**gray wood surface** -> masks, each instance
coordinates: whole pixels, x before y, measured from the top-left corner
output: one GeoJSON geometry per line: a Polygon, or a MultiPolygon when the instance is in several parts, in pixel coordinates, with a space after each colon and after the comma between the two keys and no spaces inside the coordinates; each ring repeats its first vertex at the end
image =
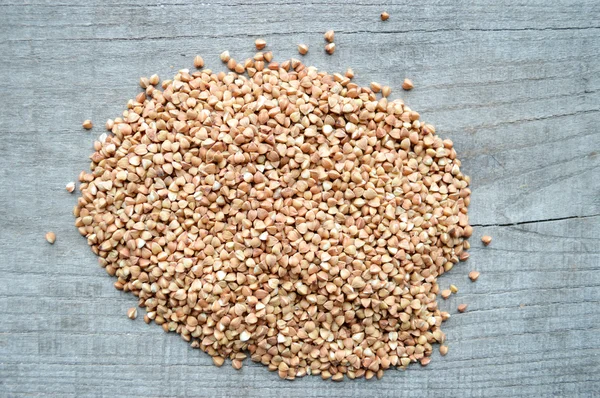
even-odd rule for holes
{"type": "Polygon", "coordinates": [[[192,1],[85,1],[0,0],[0,397],[42,396],[143,397],[156,396],[243,397],[409,397],[600,396],[600,3],[596,0],[567,1],[451,0],[353,2],[236,0],[192,1]],[[359,84],[374,81],[389,85],[444,136],[452,139],[474,186],[470,216],[475,227],[470,260],[441,278],[443,287],[455,282],[461,292],[440,305],[454,314],[457,303],[469,303],[469,312],[453,316],[445,325],[451,351],[443,359],[436,352],[429,367],[412,366],[405,372],[389,370],[382,380],[333,382],[314,377],[284,382],[261,366],[248,362],[242,371],[214,367],[209,357],[158,327],[127,319],[125,310],[136,303],[134,297],[118,292],[74,227],[71,212],[77,198],[63,187],[87,167],[92,141],[102,133],[105,119],[119,115],[138,90],[137,78],[157,73],[167,79],[179,68],[191,67],[194,54],[201,54],[212,69],[222,69],[217,55],[227,48],[237,60],[251,55],[256,37],[264,37],[279,61],[296,55],[296,45],[302,42],[311,46],[305,62],[332,72],[354,68],[359,84]],[[337,49],[333,56],[324,55],[322,32],[335,29],[337,49]],[[409,93],[399,89],[404,77],[410,77],[417,87],[409,93]],[[57,232],[57,243],[50,247],[43,238],[48,229],[57,232]],[[494,237],[491,247],[483,248],[478,239],[485,233],[494,237]],[[473,268],[482,272],[478,283],[471,283],[466,275],[473,268]],[[79,126],[88,117],[98,126],[90,133],[79,126]],[[392,15],[385,24],[378,19],[384,9],[392,15]]]}

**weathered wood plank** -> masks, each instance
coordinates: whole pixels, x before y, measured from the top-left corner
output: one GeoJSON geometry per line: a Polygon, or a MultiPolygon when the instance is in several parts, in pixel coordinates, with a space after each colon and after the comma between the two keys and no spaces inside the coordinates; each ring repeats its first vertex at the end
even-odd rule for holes
{"type": "Polygon", "coordinates": [[[0,3],[0,134],[4,139],[0,151],[0,396],[160,396],[252,397],[407,396],[600,396],[600,351],[596,338],[600,330],[600,181],[600,4],[596,0],[511,2],[430,0],[416,6],[403,2],[289,2],[217,0],[209,3],[170,1],[55,2],[46,1],[0,3]],[[428,368],[411,367],[407,372],[389,371],[381,381],[332,383],[311,377],[292,382],[283,381],[263,367],[249,362],[240,373],[227,366],[215,369],[207,355],[192,349],[175,335],[165,335],[160,328],[125,318],[125,310],[136,302],[132,296],[117,292],[72,224],[71,210],[77,197],[64,192],[64,185],[88,165],[87,157],[105,119],[120,114],[127,100],[136,94],[138,76],[158,73],[167,79],[178,68],[191,67],[193,55],[200,53],[211,68],[221,70],[218,54],[227,48],[239,60],[252,54],[254,38],[265,37],[278,58],[297,57],[296,44],[303,42],[311,46],[305,62],[333,72],[353,67],[361,84],[377,81],[389,85],[443,135],[453,140],[473,185],[471,220],[477,227],[470,259],[442,278],[442,285],[458,284],[460,294],[440,304],[454,314],[458,302],[469,303],[469,312],[455,316],[445,324],[451,351],[444,359],[436,354],[428,368]],[[323,53],[323,30],[336,29],[336,54],[328,56],[323,53]],[[407,75],[417,84],[414,91],[403,93],[399,86],[407,75]],[[50,228],[58,234],[57,243],[51,247],[42,238],[50,228]],[[483,248],[477,239],[485,233],[495,237],[491,247],[483,248]],[[472,268],[482,272],[478,283],[472,283],[465,277],[472,268]],[[88,117],[99,127],[88,133],[79,126],[88,117]],[[392,17],[385,24],[377,17],[385,8],[392,17]]]}

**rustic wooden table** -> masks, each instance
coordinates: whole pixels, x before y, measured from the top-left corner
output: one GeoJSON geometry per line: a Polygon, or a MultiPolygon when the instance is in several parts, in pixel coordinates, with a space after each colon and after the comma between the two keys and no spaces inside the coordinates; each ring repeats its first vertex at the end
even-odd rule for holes
{"type": "Polygon", "coordinates": [[[600,4],[597,0],[467,1],[446,0],[357,2],[216,0],[206,3],[191,1],[84,1],[4,0],[0,4],[0,317],[0,397],[87,396],[313,397],[412,396],[421,397],[600,396],[600,4]],[[156,326],[127,319],[125,310],[137,300],[116,290],[73,225],[72,208],[77,198],[63,187],[87,167],[92,141],[102,133],[105,119],[119,115],[127,100],[138,92],[138,77],[157,73],[166,78],[180,68],[191,68],[194,55],[201,54],[212,69],[222,69],[218,54],[227,49],[238,59],[253,54],[253,40],[264,37],[279,60],[295,56],[298,42],[311,45],[304,62],[332,72],[353,68],[360,84],[376,81],[387,84],[426,120],[434,124],[441,135],[452,139],[474,184],[470,217],[475,227],[470,260],[441,278],[442,285],[457,284],[461,292],[440,306],[454,313],[458,302],[469,303],[469,312],[454,316],[445,325],[451,352],[444,358],[435,353],[429,367],[411,366],[407,372],[389,370],[382,380],[333,382],[310,376],[290,383],[252,362],[239,371],[214,367],[209,357],[156,326]],[[333,56],[324,55],[322,33],[334,28],[337,48],[333,56]],[[399,86],[406,76],[415,82],[415,90],[404,93],[399,86]],[[43,238],[48,229],[57,232],[57,243],[51,247],[43,238]],[[472,268],[482,272],[478,283],[470,283],[466,275],[472,268]],[[484,249],[478,239],[485,233],[495,237],[491,246],[484,249]],[[79,126],[88,117],[98,125],[89,133],[79,126]],[[380,21],[379,14],[385,10],[392,16],[387,22],[380,21]]]}

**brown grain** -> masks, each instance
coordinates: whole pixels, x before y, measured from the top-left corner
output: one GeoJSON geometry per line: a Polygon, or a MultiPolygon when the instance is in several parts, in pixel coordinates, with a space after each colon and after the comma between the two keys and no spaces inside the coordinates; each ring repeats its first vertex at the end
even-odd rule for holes
{"type": "Polygon", "coordinates": [[[105,126],[106,130],[111,131],[114,125],[114,121],[112,119],[108,119],[105,124],[105,126]]]}
{"type": "Polygon", "coordinates": [[[308,47],[306,44],[299,44],[298,47],[298,52],[302,55],[303,55],[307,54],[309,48],[308,47]]]}
{"type": "Polygon", "coordinates": [[[128,309],[127,314],[128,318],[132,319],[133,320],[137,318],[137,309],[134,307],[128,309]]]}
{"type": "Polygon", "coordinates": [[[447,355],[449,347],[446,345],[440,345],[439,350],[441,355],[443,356],[447,355]]]}
{"type": "Polygon", "coordinates": [[[257,50],[261,50],[265,48],[267,44],[265,40],[260,38],[255,40],[255,46],[257,50]]]}
{"type": "Polygon", "coordinates": [[[54,232],[47,232],[45,235],[45,239],[46,239],[48,243],[53,244],[54,244],[56,240],[56,236],[54,232]]]}
{"type": "Polygon", "coordinates": [[[203,58],[199,55],[197,55],[194,59],[193,63],[195,68],[199,69],[204,67],[204,62],[203,58]]]}
{"type": "Polygon", "coordinates": [[[402,88],[407,91],[412,90],[414,87],[413,83],[410,79],[406,78],[403,82],[402,84],[402,88]]]}
{"type": "Polygon", "coordinates": [[[475,282],[479,277],[480,273],[477,271],[472,271],[470,272],[469,272],[468,276],[471,280],[471,281],[475,282]]]}

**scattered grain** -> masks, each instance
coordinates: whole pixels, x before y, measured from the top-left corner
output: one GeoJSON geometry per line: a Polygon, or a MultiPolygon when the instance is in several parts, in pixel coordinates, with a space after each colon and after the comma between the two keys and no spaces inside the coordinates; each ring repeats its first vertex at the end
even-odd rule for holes
{"type": "Polygon", "coordinates": [[[450,289],[446,289],[441,292],[442,299],[448,299],[451,295],[452,293],[450,289]]]}
{"type": "Polygon", "coordinates": [[[265,43],[267,42],[263,39],[260,38],[255,40],[255,46],[257,50],[261,50],[265,48],[267,43],[265,43]]]}
{"type": "Polygon", "coordinates": [[[472,271],[470,272],[469,272],[468,276],[471,280],[471,281],[475,282],[478,278],[480,274],[478,271],[472,271]]]}
{"type": "Polygon", "coordinates": [[[483,235],[485,236],[482,236],[481,240],[485,246],[489,245],[491,243],[492,239],[492,237],[487,235],[483,235]]]}
{"type": "Polygon", "coordinates": [[[127,316],[131,319],[133,320],[137,318],[137,309],[134,307],[127,309],[127,316]]]}
{"type": "Polygon", "coordinates": [[[203,58],[199,55],[197,55],[194,59],[194,67],[198,69],[200,69],[204,67],[204,62],[203,58]]]}
{"type": "Polygon", "coordinates": [[[440,345],[439,350],[440,354],[443,356],[447,355],[449,347],[446,345],[440,345]]]}
{"type": "Polygon", "coordinates": [[[328,30],[330,31],[325,32],[324,37],[327,42],[332,43],[333,43],[335,34],[333,30],[328,30]]]}
{"type": "Polygon", "coordinates": [[[304,44],[299,44],[298,47],[298,52],[302,55],[303,55],[307,54],[309,47],[308,49],[308,45],[304,44]]]}
{"type": "Polygon", "coordinates": [[[458,289],[455,285],[451,284],[450,287],[450,291],[454,294],[458,293],[458,289]]]}
{"type": "Polygon", "coordinates": [[[45,234],[45,238],[50,244],[54,244],[56,239],[56,236],[54,232],[48,232],[45,234]]]}
{"type": "Polygon", "coordinates": [[[408,91],[413,89],[414,87],[413,83],[410,79],[406,78],[403,82],[402,87],[404,90],[408,91]]]}
{"type": "Polygon", "coordinates": [[[225,51],[220,54],[220,58],[223,63],[227,63],[231,59],[229,51],[225,51]]]}
{"type": "Polygon", "coordinates": [[[468,306],[467,304],[459,304],[457,308],[459,312],[464,313],[466,310],[468,306]]]}
{"type": "Polygon", "coordinates": [[[67,182],[65,189],[70,193],[72,193],[75,189],[75,183],[73,182],[69,182],[68,184],[67,182]]]}
{"type": "Polygon", "coordinates": [[[82,127],[87,130],[92,129],[93,125],[91,120],[87,119],[82,123],[82,127]]]}
{"type": "Polygon", "coordinates": [[[335,47],[336,47],[335,43],[330,43],[325,46],[325,51],[330,55],[334,53],[335,51],[335,47]]]}
{"type": "Polygon", "coordinates": [[[382,21],[387,21],[389,18],[389,14],[386,12],[382,12],[380,16],[382,21]]]}

